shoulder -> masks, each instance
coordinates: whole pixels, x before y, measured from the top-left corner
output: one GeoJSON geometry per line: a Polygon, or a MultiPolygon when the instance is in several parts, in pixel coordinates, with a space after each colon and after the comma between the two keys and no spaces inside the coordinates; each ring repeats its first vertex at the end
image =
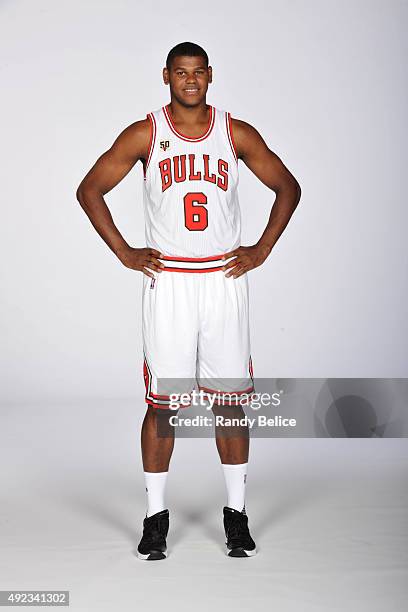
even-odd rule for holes
{"type": "Polygon", "coordinates": [[[119,135],[117,140],[120,139],[123,141],[132,141],[149,138],[151,133],[151,120],[147,117],[144,119],[136,121],[125,128],[119,135]]]}
{"type": "Polygon", "coordinates": [[[267,147],[260,133],[250,124],[242,120],[234,118],[231,118],[231,127],[236,148],[238,157],[244,157],[247,151],[248,151],[255,147],[267,147]]]}
{"type": "Polygon", "coordinates": [[[147,116],[146,118],[136,121],[125,128],[118,136],[112,145],[112,149],[115,150],[119,149],[127,152],[131,155],[139,155],[137,156],[142,157],[148,152],[151,140],[152,132],[152,120],[147,116]]]}

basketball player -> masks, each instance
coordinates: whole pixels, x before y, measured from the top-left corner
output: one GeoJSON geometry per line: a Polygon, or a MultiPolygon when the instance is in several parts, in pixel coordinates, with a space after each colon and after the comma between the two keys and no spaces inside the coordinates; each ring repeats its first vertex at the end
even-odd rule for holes
{"type": "MultiPolygon", "coordinates": [[[[248,272],[263,263],[287,225],[300,199],[300,185],[275,153],[269,149],[258,132],[246,122],[231,118],[229,113],[207,104],[206,96],[212,73],[207,54],[199,45],[185,41],[169,51],[163,74],[164,83],[170,87],[170,103],[127,127],[85,176],[77,191],[77,198],[97,232],[125,267],[143,272],[143,364],[147,409],[141,432],[141,443],[147,498],[147,508],[138,555],[140,559],[155,560],[167,557],[166,539],[169,525],[169,511],[164,504],[164,490],[174,443],[174,428],[169,427],[169,436],[158,436],[159,422],[175,412],[168,410],[172,393],[190,393],[196,384],[209,398],[217,394],[212,412],[238,419],[244,415],[239,398],[254,391],[248,316],[248,272]],[[143,166],[146,248],[136,248],[129,245],[116,227],[103,197],[122,180],[140,159],[143,166]],[[258,179],[277,195],[266,227],[257,243],[250,246],[241,246],[238,192],[238,160],[242,160],[258,179]],[[159,382],[178,380],[178,387],[162,389],[159,382]]],[[[216,443],[225,477],[228,501],[223,511],[227,555],[231,557],[247,557],[255,554],[256,546],[250,534],[245,506],[245,489],[249,443],[248,429],[243,426],[226,436],[216,427],[216,443]]],[[[256,207],[256,202],[245,202],[246,206],[256,207]]]]}

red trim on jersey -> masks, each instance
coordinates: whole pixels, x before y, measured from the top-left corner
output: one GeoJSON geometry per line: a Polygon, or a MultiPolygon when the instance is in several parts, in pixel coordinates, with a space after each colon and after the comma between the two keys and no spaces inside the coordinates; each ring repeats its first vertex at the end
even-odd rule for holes
{"type": "Polygon", "coordinates": [[[150,162],[155,142],[156,136],[156,122],[153,113],[148,113],[146,118],[149,118],[150,122],[151,131],[150,133],[150,137],[147,160],[143,169],[144,171],[144,176],[146,179],[146,172],[150,162]]]}
{"type": "Polygon", "coordinates": [[[161,261],[165,261],[180,262],[181,264],[184,262],[200,263],[207,262],[220,261],[220,265],[209,268],[193,268],[175,267],[171,267],[165,266],[162,270],[166,271],[175,272],[198,273],[205,273],[209,272],[218,271],[222,269],[225,264],[227,260],[222,260],[223,254],[214,256],[197,258],[182,257],[162,256],[159,258],[161,261]]]}
{"type": "MultiPolygon", "coordinates": [[[[145,396],[145,402],[152,405],[153,407],[163,409],[169,409],[170,400],[170,396],[164,395],[154,394],[151,390],[152,375],[145,356],[143,364],[143,373],[146,391],[145,396]],[[163,400],[160,404],[158,400],[163,400]]],[[[190,406],[191,402],[185,406],[180,404],[179,408],[186,408],[190,406]]]]}
{"type": "Polygon", "coordinates": [[[151,374],[149,366],[148,366],[146,358],[145,357],[144,362],[143,369],[144,379],[146,387],[146,397],[147,399],[147,395],[151,395],[154,399],[162,399],[168,401],[170,401],[170,396],[166,395],[162,395],[153,393],[151,389],[152,374],[151,374]]]}
{"type": "Polygon", "coordinates": [[[172,261],[178,261],[199,262],[205,262],[210,261],[221,260],[223,256],[222,253],[221,255],[199,258],[180,257],[164,256],[160,257],[159,259],[163,260],[172,261]]]}
{"type": "MultiPolygon", "coordinates": [[[[160,404],[158,404],[155,402],[146,398],[145,397],[145,402],[148,404],[152,405],[153,408],[158,409],[170,411],[175,413],[168,405],[160,404]]],[[[182,409],[190,407],[192,405],[191,402],[188,404],[180,404],[179,409],[182,409]]]]}
{"type": "Polygon", "coordinates": [[[170,396],[166,395],[154,394],[150,389],[149,394],[155,399],[161,399],[170,401],[170,396]]]}
{"type": "Polygon", "coordinates": [[[249,371],[251,379],[253,379],[253,371],[252,358],[250,355],[249,360],[249,371]]]}
{"type": "Polygon", "coordinates": [[[231,116],[229,112],[226,112],[226,122],[227,132],[230,144],[235,159],[238,163],[238,159],[232,128],[232,123],[231,116]]]}
{"type": "Polygon", "coordinates": [[[202,136],[194,138],[195,137],[190,137],[178,131],[173,122],[170,112],[168,108],[169,104],[162,108],[167,122],[170,128],[175,135],[184,140],[190,142],[198,142],[203,140],[207,138],[210,134],[213,128],[215,121],[215,108],[210,105],[210,114],[208,126],[205,133],[202,136]]]}
{"type": "Polygon", "coordinates": [[[247,389],[240,391],[232,391],[234,390],[229,391],[225,391],[210,389],[206,387],[203,387],[199,385],[199,389],[200,389],[207,393],[207,392],[213,394],[223,394],[221,395],[227,394],[242,395],[253,391],[254,390],[254,386],[252,385],[247,389]]]}
{"type": "Polygon", "coordinates": [[[184,268],[166,267],[160,268],[164,271],[176,272],[191,273],[206,273],[211,272],[218,271],[222,269],[222,266],[218,267],[217,267],[205,269],[198,269],[184,268]]]}

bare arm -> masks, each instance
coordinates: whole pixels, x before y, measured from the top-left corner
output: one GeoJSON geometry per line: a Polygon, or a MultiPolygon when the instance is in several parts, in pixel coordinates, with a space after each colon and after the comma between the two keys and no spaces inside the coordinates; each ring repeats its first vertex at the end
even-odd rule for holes
{"type": "Polygon", "coordinates": [[[117,138],[110,149],[99,158],[83,179],[77,190],[77,199],[98,233],[125,266],[134,269],[143,271],[149,277],[154,275],[146,269],[146,265],[153,270],[160,271],[161,264],[157,259],[161,254],[157,251],[148,248],[136,249],[129,246],[115,225],[112,216],[103,196],[113,189],[129,172],[138,160],[143,160],[147,158],[150,140],[150,121],[146,119],[135,123],[126,128],[117,138]]]}
{"type": "Polygon", "coordinates": [[[270,150],[257,130],[247,123],[239,120],[232,120],[232,128],[236,151],[238,156],[263,184],[275,192],[276,196],[267,225],[259,241],[253,247],[241,247],[224,255],[226,259],[236,254],[236,258],[224,266],[225,270],[232,268],[226,275],[236,277],[262,264],[270,253],[273,247],[283,232],[299,202],[301,194],[300,186],[295,178],[277,155],[270,150]]]}

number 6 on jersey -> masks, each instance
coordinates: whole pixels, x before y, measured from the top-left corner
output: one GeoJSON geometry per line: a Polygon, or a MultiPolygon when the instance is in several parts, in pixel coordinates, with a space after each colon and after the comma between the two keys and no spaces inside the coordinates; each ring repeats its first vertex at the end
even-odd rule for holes
{"type": "Polygon", "coordinates": [[[184,207],[185,227],[191,231],[204,231],[208,226],[208,209],[202,204],[207,204],[207,198],[205,194],[201,192],[189,192],[184,197],[184,207]]]}

